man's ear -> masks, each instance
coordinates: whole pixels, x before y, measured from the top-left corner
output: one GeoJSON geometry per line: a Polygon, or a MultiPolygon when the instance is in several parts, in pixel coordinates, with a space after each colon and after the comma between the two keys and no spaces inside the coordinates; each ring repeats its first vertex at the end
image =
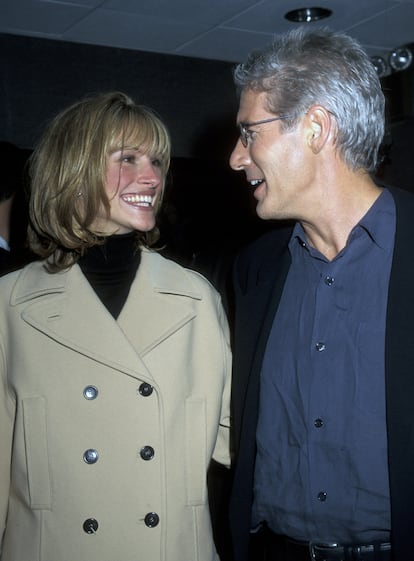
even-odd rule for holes
{"type": "Polygon", "coordinates": [[[331,113],[321,105],[315,105],[310,107],[307,113],[307,141],[309,146],[315,154],[319,153],[321,151],[328,141],[334,139],[334,122],[331,113]]]}

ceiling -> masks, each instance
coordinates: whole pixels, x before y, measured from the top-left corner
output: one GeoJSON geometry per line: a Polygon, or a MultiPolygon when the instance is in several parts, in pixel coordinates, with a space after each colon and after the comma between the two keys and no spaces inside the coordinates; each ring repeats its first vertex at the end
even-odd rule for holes
{"type": "MultiPolygon", "coordinates": [[[[335,30],[344,30],[361,41],[371,55],[383,55],[391,49],[414,41],[414,0],[176,0],[0,0],[0,32],[72,42],[98,45],[232,62],[243,60],[249,51],[268,43],[273,36],[298,25],[287,21],[283,15],[292,9],[319,6],[332,10],[332,16],[322,22],[335,30]]],[[[317,22],[305,25],[321,25],[317,22]]]]}

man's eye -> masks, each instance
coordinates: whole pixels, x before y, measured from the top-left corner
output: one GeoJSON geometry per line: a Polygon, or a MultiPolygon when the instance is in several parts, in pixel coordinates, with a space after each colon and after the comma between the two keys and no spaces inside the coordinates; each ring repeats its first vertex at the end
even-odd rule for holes
{"type": "Polygon", "coordinates": [[[256,133],[257,132],[249,129],[246,129],[245,135],[246,133],[246,138],[249,142],[250,141],[254,140],[256,133]]]}

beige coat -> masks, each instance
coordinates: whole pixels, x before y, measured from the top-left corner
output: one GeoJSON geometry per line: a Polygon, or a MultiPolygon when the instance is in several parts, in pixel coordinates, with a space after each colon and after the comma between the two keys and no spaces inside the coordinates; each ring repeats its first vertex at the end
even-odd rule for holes
{"type": "Polygon", "coordinates": [[[106,311],[76,264],[68,273],[48,274],[38,262],[0,279],[0,514],[0,561],[216,561],[207,501],[206,472],[211,458],[229,464],[228,442],[230,366],[228,331],[219,297],[205,278],[145,250],[126,305],[117,321],[106,311]]]}

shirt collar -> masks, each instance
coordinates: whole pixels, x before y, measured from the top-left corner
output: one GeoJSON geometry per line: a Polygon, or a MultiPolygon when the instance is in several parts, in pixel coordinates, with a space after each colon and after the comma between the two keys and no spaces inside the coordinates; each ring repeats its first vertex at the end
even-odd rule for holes
{"type": "MultiPolygon", "coordinates": [[[[387,251],[393,250],[393,246],[395,223],[395,204],[392,196],[388,189],[384,188],[382,192],[367,212],[354,227],[349,235],[348,244],[357,236],[361,227],[379,247],[387,251]]],[[[298,243],[302,247],[310,249],[306,241],[306,235],[301,224],[297,222],[294,227],[289,245],[289,248],[292,254],[293,244],[298,243]]]]}
{"type": "Polygon", "coordinates": [[[2,237],[0,235],[0,248],[2,248],[7,251],[10,251],[10,247],[6,240],[2,237]]]}

